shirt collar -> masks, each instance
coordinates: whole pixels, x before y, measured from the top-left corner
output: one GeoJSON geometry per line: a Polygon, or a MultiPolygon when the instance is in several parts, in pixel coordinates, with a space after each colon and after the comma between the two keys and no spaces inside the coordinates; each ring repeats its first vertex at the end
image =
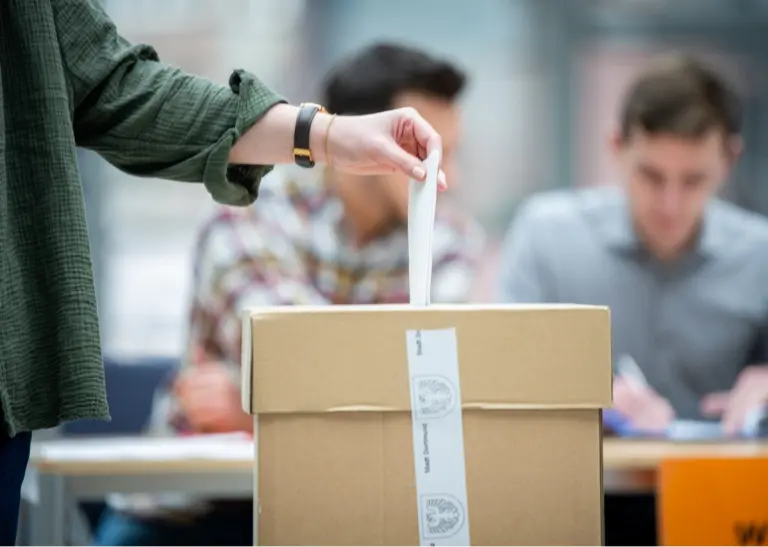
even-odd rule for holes
{"type": "Polygon", "coordinates": [[[636,251],[641,249],[641,245],[632,224],[625,193],[621,192],[616,195],[615,206],[606,209],[602,215],[595,219],[606,242],[613,250],[627,252],[636,251]]]}
{"type": "MultiPolygon", "coordinates": [[[[600,231],[609,246],[618,252],[625,252],[629,253],[642,252],[644,248],[633,225],[626,196],[622,190],[617,197],[616,206],[608,210],[601,218],[597,219],[600,231]]],[[[712,200],[706,207],[700,233],[693,252],[705,258],[714,258],[728,246],[722,229],[721,213],[716,200],[712,200]]]]}
{"type": "Polygon", "coordinates": [[[698,249],[701,254],[708,257],[715,257],[724,252],[728,247],[727,234],[723,227],[722,211],[721,204],[717,199],[709,201],[704,213],[702,228],[698,244],[698,249]]]}

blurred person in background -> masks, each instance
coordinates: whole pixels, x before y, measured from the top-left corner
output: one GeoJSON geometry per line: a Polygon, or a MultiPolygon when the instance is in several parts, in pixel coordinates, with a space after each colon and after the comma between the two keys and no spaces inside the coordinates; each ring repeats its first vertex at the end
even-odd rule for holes
{"type": "Polygon", "coordinates": [[[612,320],[614,367],[614,408],[631,427],[648,432],[664,432],[674,419],[706,419],[727,412],[723,423],[726,434],[736,434],[744,424],[748,411],[763,403],[743,387],[755,378],[768,376],[765,328],[768,312],[768,220],[716,198],[741,152],[741,103],[726,81],[702,63],[680,54],[657,59],[633,82],[623,102],[618,130],[611,144],[624,175],[624,185],[549,193],[533,197],[522,206],[504,242],[500,282],[501,299],[512,302],[559,302],[610,306],[612,320]]]}
{"type": "MultiPolygon", "coordinates": [[[[239,210],[224,207],[202,229],[195,253],[193,300],[187,361],[170,391],[160,391],[153,412],[152,433],[163,435],[190,432],[216,433],[253,430],[253,419],[240,408],[241,310],[250,306],[408,303],[407,176],[400,173],[375,177],[363,177],[329,168],[315,177],[290,169],[276,172],[263,184],[258,207],[239,210]]],[[[455,159],[460,133],[460,97],[465,87],[465,75],[450,63],[403,45],[377,44],[359,52],[335,66],[324,83],[324,102],[331,113],[362,114],[406,106],[415,108],[441,135],[443,148],[443,168],[449,183],[456,183],[455,159]]],[[[252,545],[252,502],[125,498],[106,511],[95,536],[99,545],[252,545]]],[[[444,302],[461,302],[467,300],[484,237],[478,225],[441,198],[434,231],[433,300],[444,302]]]]}

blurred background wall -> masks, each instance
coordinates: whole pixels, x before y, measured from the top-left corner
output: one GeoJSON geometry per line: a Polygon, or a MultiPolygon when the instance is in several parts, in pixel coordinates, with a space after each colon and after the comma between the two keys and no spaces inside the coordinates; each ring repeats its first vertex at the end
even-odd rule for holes
{"type": "MultiPolygon", "coordinates": [[[[107,0],[103,2],[126,38],[154,45],[164,60],[225,84],[233,68],[247,68],[295,102],[317,99],[318,79],[340,56],[378,39],[402,40],[454,58],[470,73],[471,85],[465,98],[465,124],[461,182],[454,191],[485,227],[491,239],[483,275],[478,279],[477,299],[489,300],[495,276],[496,245],[521,198],[543,189],[616,182],[617,174],[605,142],[615,122],[617,104],[628,80],[651,54],[672,48],[697,52],[712,60],[734,79],[744,95],[746,106],[745,155],[725,195],[750,209],[768,214],[768,154],[760,153],[768,144],[768,100],[765,79],[768,50],[768,0],[161,0],[107,0]]],[[[192,244],[199,225],[214,207],[202,187],[128,177],[84,151],[81,155],[106,353],[113,355],[179,355],[185,335],[192,244]]]]}

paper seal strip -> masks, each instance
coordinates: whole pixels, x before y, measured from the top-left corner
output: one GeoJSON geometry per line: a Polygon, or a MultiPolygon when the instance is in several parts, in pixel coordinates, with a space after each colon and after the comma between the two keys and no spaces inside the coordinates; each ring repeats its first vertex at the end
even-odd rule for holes
{"type": "Polygon", "coordinates": [[[456,334],[455,329],[436,330],[410,330],[406,332],[412,415],[414,457],[419,524],[420,546],[470,546],[460,383],[456,334]]]}

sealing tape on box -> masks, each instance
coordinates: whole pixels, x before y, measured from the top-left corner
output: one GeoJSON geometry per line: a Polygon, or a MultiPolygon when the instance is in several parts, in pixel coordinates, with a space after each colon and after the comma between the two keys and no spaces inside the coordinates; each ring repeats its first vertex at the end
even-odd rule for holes
{"type": "Polygon", "coordinates": [[[411,394],[414,457],[419,523],[420,546],[470,546],[460,382],[456,334],[455,329],[436,330],[409,330],[406,335],[411,394]]]}

